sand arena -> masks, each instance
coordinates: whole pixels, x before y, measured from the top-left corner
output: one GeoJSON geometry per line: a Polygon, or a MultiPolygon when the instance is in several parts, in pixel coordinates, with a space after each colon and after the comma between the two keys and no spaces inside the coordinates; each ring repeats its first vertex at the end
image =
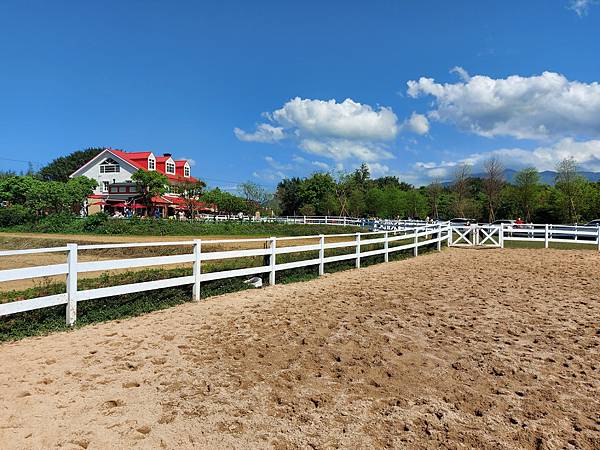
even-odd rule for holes
{"type": "Polygon", "coordinates": [[[0,441],[3,449],[20,448],[297,448],[600,448],[600,254],[591,251],[494,249],[478,250],[449,249],[437,254],[329,275],[313,281],[237,293],[180,306],[139,317],[0,345],[0,441]]]}

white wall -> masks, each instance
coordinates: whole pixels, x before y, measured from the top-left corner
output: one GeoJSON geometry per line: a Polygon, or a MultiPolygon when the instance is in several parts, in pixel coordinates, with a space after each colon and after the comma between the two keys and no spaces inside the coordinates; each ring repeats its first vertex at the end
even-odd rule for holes
{"type": "MultiPolygon", "coordinates": [[[[106,173],[100,173],[100,164],[107,158],[104,157],[97,160],[97,162],[78,175],[85,176],[89,178],[94,179],[98,182],[98,185],[94,192],[96,194],[108,193],[102,191],[103,181],[108,181],[109,183],[118,182],[123,182],[131,180],[131,175],[137,170],[131,170],[129,166],[120,162],[120,172],[106,173]]],[[[113,155],[109,155],[106,157],[112,157],[112,159],[117,160],[113,155]]]]}

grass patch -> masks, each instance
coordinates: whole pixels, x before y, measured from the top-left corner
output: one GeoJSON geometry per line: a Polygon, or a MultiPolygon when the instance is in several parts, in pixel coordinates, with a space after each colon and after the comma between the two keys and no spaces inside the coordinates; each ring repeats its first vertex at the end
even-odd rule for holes
{"type": "MultiPolygon", "coordinates": [[[[592,241],[589,242],[583,243],[553,242],[549,242],[549,249],[574,250],[598,250],[597,244],[592,241]]],[[[504,248],[513,248],[536,249],[544,248],[544,242],[520,241],[504,241],[504,248]]]]}

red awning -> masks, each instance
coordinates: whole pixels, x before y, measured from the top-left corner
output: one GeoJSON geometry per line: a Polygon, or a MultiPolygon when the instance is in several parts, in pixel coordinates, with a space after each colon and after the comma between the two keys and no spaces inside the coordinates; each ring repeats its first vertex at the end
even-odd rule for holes
{"type": "Polygon", "coordinates": [[[112,204],[108,206],[117,207],[121,207],[123,208],[128,206],[124,203],[119,203],[115,204],[112,204]]]}
{"type": "Polygon", "coordinates": [[[108,203],[104,201],[99,201],[101,202],[91,203],[87,206],[101,205],[99,206],[102,206],[107,205],[108,203]]]}

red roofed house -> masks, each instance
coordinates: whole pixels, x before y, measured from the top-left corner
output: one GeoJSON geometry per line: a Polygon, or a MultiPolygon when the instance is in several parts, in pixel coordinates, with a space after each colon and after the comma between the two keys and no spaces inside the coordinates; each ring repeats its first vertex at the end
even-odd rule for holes
{"type": "MultiPolygon", "coordinates": [[[[140,169],[160,172],[168,178],[171,185],[186,182],[194,182],[199,180],[191,176],[191,168],[188,160],[174,160],[169,152],[157,157],[153,152],[127,152],[110,148],[106,148],[99,154],[74,172],[70,177],[85,176],[98,181],[98,186],[88,201],[90,213],[100,211],[104,205],[114,210],[120,208],[141,209],[141,205],[136,200],[139,196],[136,184],[131,179],[131,175],[140,169]]],[[[186,205],[179,195],[172,193],[168,193],[160,197],[153,199],[154,207],[161,209],[163,217],[174,215],[178,210],[186,209],[186,205]]]]}

